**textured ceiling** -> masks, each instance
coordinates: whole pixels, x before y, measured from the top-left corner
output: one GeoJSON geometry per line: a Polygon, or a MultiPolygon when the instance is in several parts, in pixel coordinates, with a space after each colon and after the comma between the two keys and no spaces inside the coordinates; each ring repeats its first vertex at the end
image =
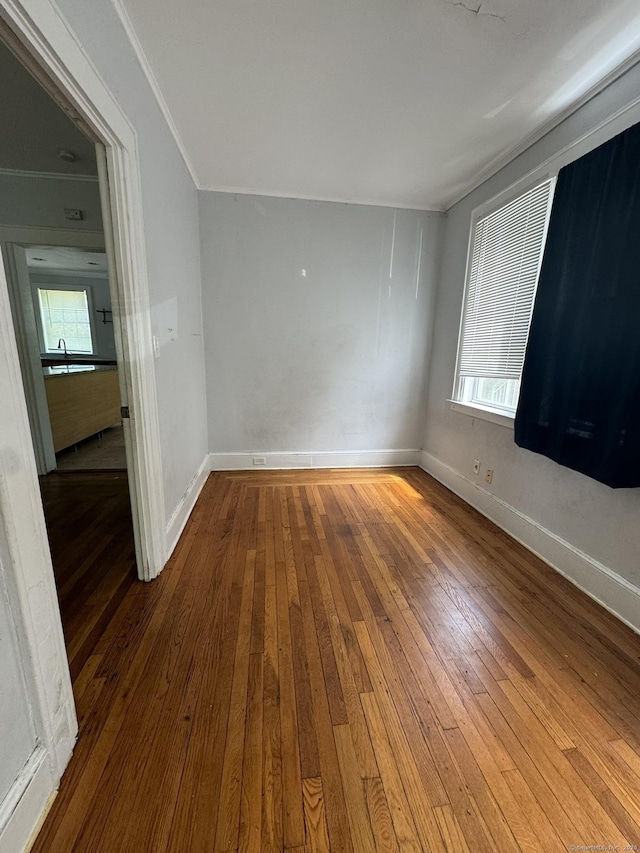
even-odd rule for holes
{"type": "Polygon", "coordinates": [[[637,0],[417,0],[181,0],[115,0],[123,4],[165,100],[201,188],[435,208],[447,207],[500,159],[555,119],[640,47],[640,7],[637,0]]]}

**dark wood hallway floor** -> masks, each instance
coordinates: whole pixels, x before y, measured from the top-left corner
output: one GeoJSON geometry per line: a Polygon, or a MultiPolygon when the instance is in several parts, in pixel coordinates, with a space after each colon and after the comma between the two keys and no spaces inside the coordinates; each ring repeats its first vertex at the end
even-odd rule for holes
{"type": "Polygon", "coordinates": [[[133,536],[127,477],[126,472],[54,472],[40,479],[41,490],[64,632],[72,679],[76,679],[136,578],[133,536]]]}
{"type": "MultiPolygon", "coordinates": [[[[221,473],[210,476],[169,566],[154,584],[106,582],[94,603],[114,592],[108,620],[92,633],[79,616],[73,624],[93,640],[75,641],[87,653],[73,680],[81,733],[59,794],[33,848],[36,853],[205,853],[228,851],[449,851],[455,853],[570,850],[594,844],[621,851],[640,844],[640,638],[456,497],[418,469],[221,473]]],[[[114,560],[126,559],[125,534],[110,543],[114,560]]],[[[74,558],[69,555],[67,589],[73,588],[74,558]]]]}

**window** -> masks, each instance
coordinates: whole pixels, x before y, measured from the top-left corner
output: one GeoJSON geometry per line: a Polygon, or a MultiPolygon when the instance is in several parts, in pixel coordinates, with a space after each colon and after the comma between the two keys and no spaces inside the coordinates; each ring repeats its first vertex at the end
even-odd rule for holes
{"type": "Polygon", "coordinates": [[[38,296],[44,352],[57,352],[64,347],[59,346],[60,339],[64,340],[67,352],[92,354],[94,350],[91,329],[88,293],[86,289],[52,289],[38,288],[38,296]]]}
{"type": "Polygon", "coordinates": [[[471,252],[460,337],[454,401],[512,417],[516,409],[530,322],[555,181],[548,179],[477,220],[472,231],[471,252]]]}

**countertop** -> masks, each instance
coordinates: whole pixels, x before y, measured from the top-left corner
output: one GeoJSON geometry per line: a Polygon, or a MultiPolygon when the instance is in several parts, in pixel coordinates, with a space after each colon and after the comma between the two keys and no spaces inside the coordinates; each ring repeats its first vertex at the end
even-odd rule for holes
{"type": "Polygon", "coordinates": [[[74,364],[73,364],[67,364],[54,366],[42,367],[44,378],[74,373],[80,373],[117,370],[117,365],[74,364]]]}

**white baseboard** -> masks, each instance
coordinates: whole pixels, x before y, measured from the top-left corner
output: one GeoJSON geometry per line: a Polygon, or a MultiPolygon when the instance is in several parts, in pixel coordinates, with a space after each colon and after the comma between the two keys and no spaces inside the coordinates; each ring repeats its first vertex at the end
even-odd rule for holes
{"type": "Polygon", "coordinates": [[[635,631],[640,634],[640,590],[608,567],[600,563],[551,531],[494,495],[450,466],[423,450],[420,456],[420,467],[550,565],[584,592],[635,631]]]}
{"type": "Polygon", "coordinates": [[[396,450],[347,451],[291,452],[213,453],[209,454],[210,470],[258,470],[266,468],[273,469],[331,468],[418,466],[420,458],[420,451],[416,449],[402,449],[396,450]],[[254,464],[255,458],[264,459],[264,464],[254,464]]]}
{"type": "Polygon", "coordinates": [[[167,560],[171,557],[206,480],[211,470],[209,455],[206,455],[197,472],[196,472],[173,512],[166,528],[167,560]]]}
{"type": "Polygon", "coordinates": [[[45,748],[37,746],[6,796],[0,805],[0,853],[21,853],[30,849],[55,797],[57,783],[53,776],[45,748]]]}

